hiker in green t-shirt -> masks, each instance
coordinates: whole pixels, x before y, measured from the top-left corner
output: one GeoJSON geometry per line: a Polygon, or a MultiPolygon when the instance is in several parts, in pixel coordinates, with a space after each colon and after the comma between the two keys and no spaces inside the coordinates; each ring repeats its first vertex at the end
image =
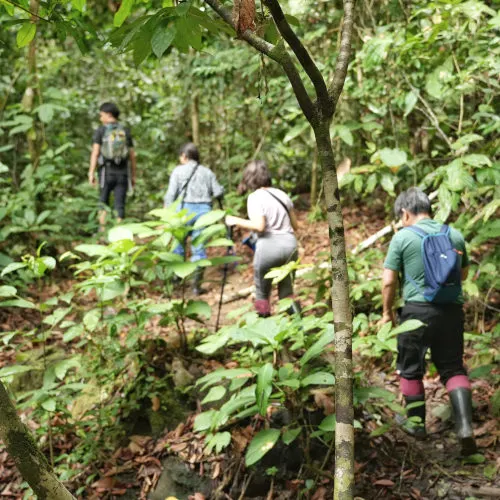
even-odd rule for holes
{"type": "Polygon", "coordinates": [[[383,314],[382,323],[389,322],[395,323],[394,301],[399,280],[401,275],[404,304],[400,318],[401,322],[411,319],[421,320],[425,325],[418,329],[400,334],[398,340],[397,370],[400,377],[400,389],[406,400],[408,419],[401,422],[405,431],[416,437],[425,437],[425,397],[423,379],[425,372],[425,354],[430,347],[431,358],[439,373],[442,382],[448,390],[456,422],[456,430],[464,456],[475,452],[472,424],[472,400],[470,384],[463,362],[464,328],[463,298],[461,288],[461,281],[466,278],[469,264],[463,236],[456,230],[431,219],[431,205],[428,196],[417,188],[412,188],[398,195],[394,209],[396,217],[401,219],[403,228],[392,238],[384,265],[383,280],[383,314]]]}

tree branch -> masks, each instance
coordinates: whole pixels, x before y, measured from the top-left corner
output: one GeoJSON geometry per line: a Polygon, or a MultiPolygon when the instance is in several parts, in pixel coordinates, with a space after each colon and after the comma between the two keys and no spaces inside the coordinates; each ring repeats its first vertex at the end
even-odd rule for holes
{"type": "MultiPolygon", "coordinates": [[[[279,44],[275,46],[256,35],[251,30],[247,30],[240,35],[242,39],[257,50],[276,62],[282,67],[290,82],[301,109],[309,122],[315,121],[315,110],[314,105],[306,89],[298,71],[284,46],[279,44]]],[[[231,12],[227,9],[217,0],[204,0],[222,19],[236,31],[236,28],[232,19],[231,12]]]]}
{"type": "Polygon", "coordinates": [[[335,70],[332,81],[329,87],[329,93],[334,109],[334,111],[343,88],[347,73],[347,70],[351,54],[351,47],[354,22],[354,8],[355,0],[344,0],[344,16],[342,24],[341,38],[341,42],[335,70]]]}
{"type": "Polygon", "coordinates": [[[25,12],[38,19],[46,22],[48,23],[52,22],[49,19],[42,17],[26,8],[19,4],[11,0],[3,0],[7,3],[8,3],[14,7],[19,9],[25,12]]]}
{"type": "Polygon", "coordinates": [[[289,24],[278,1],[276,0],[263,0],[269,9],[272,16],[280,33],[295,54],[300,63],[309,77],[314,86],[318,100],[326,115],[333,114],[333,109],[326,84],[322,75],[311,56],[289,24]]]}
{"type": "Polygon", "coordinates": [[[0,380],[0,438],[3,442],[10,456],[14,461],[22,476],[28,483],[40,500],[75,500],[72,494],[58,481],[45,457],[37,447],[28,429],[20,420],[4,386],[0,380]]]}

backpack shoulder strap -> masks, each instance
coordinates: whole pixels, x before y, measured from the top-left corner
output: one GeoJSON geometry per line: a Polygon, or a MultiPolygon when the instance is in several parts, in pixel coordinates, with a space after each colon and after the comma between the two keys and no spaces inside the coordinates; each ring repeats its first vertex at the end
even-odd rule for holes
{"type": "Polygon", "coordinates": [[[444,224],[443,224],[440,229],[440,233],[442,233],[449,236],[451,229],[448,225],[444,224]]]}
{"type": "Polygon", "coordinates": [[[415,225],[414,225],[403,228],[409,230],[422,237],[424,237],[428,235],[428,234],[426,231],[419,227],[415,225]]]}
{"type": "Polygon", "coordinates": [[[183,199],[181,203],[181,208],[183,208],[184,204],[184,196],[185,196],[188,186],[195,174],[199,166],[199,162],[198,164],[197,162],[191,173],[189,177],[182,188],[179,195],[183,197],[183,199]]]}
{"type": "Polygon", "coordinates": [[[288,208],[282,200],[273,194],[273,193],[266,189],[265,191],[281,204],[289,216],[290,216],[289,210],[288,208]]]}

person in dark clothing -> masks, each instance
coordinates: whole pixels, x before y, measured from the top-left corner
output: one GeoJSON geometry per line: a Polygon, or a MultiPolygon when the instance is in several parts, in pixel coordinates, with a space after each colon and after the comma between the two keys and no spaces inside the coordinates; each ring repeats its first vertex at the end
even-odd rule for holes
{"type": "MultiPolygon", "coordinates": [[[[428,196],[417,188],[412,188],[398,195],[395,204],[395,215],[402,220],[403,229],[397,232],[391,241],[384,265],[383,278],[383,312],[382,323],[388,322],[395,323],[395,312],[393,308],[400,273],[402,277],[403,295],[405,303],[401,315],[401,322],[411,319],[421,320],[424,325],[416,330],[402,333],[398,336],[397,370],[400,377],[400,389],[406,401],[408,419],[401,421],[404,430],[415,437],[425,437],[425,395],[423,382],[426,352],[430,348],[432,360],[449,394],[455,419],[457,435],[464,455],[470,455],[476,451],[472,426],[472,396],[470,383],[463,363],[464,331],[463,297],[460,283],[467,277],[469,262],[463,236],[456,230],[431,219],[431,205],[428,196]],[[452,286],[457,288],[452,299],[429,299],[430,267],[427,251],[422,241],[430,236],[443,238],[446,234],[451,256],[455,259],[456,277],[454,285],[443,284],[452,292],[452,286]]],[[[438,263],[449,258],[444,252],[435,257],[438,263]]]]}
{"type": "MultiPolygon", "coordinates": [[[[100,189],[100,202],[109,206],[110,193],[114,193],[114,206],[117,213],[117,223],[125,217],[125,210],[126,196],[129,184],[134,188],[136,180],[136,159],[132,137],[129,129],[124,127],[118,120],[120,112],[117,106],[113,103],[103,103],[100,107],[100,120],[102,124],[94,133],[92,150],[88,175],[89,183],[93,186],[97,185],[97,180],[95,174],[97,167],[99,167],[98,177],[100,189]]],[[[104,230],[106,215],[106,210],[99,211],[99,219],[100,231],[104,230]]]]}

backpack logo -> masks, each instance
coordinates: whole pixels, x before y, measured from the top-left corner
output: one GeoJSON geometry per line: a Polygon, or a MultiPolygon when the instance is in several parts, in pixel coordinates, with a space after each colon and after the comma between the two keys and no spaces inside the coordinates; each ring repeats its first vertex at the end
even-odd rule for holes
{"type": "Polygon", "coordinates": [[[102,141],[101,152],[103,158],[106,163],[111,163],[117,166],[122,165],[128,156],[127,136],[125,129],[120,123],[114,124],[106,125],[102,141]]]}
{"type": "Polygon", "coordinates": [[[416,225],[405,228],[422,237],[421,250],[424,269],[424,290],[410,276],[406,275],[406,277],[423,296],[426,301],[436,303],[454,303],[461,293],[461,278],[459,252],[454,249],[450,236],[450,229],[448,225],[443,225],[438,233],[428,233],[416,225]]]}

